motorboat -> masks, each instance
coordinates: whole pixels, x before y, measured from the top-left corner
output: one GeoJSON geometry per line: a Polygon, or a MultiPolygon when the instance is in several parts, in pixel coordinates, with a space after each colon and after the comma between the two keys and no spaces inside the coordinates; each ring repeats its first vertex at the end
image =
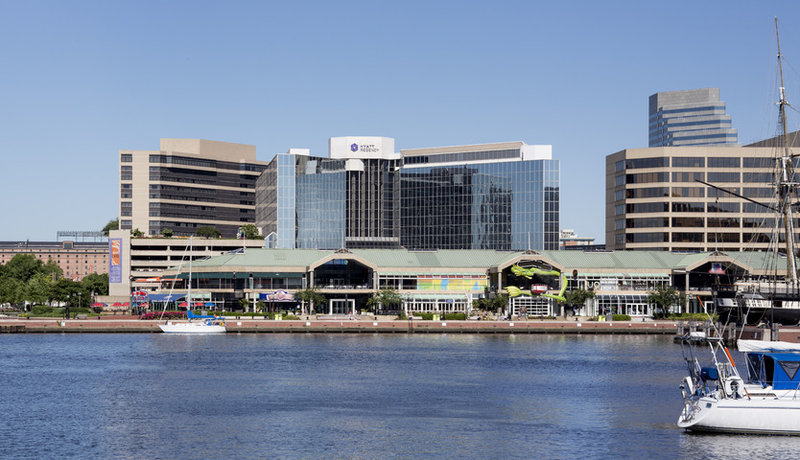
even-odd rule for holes
{"type": "Polygon", "coordinates": [[[681,343],[689,373],[680,386],[684,403],[683,408],[677,423],[680,428],[695,431],[750,434],[800,435],[800,344],[775,341],[739,340],[737,346],[745,355],[746,376],[742,376],[721,337],[701,337],[685,335],[681,343]],[[711,357],[703,366],[697,356],[699,349],[708,347],[711,357]]]}

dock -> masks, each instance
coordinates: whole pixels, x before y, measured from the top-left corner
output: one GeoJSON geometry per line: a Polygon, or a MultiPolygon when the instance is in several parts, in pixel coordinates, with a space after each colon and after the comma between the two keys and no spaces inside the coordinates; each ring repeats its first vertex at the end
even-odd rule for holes
{"type": "MultiPolygon", "coordinates": [[[[303,320],[277,320],[234,318],[226,318],[225,323],[228,333],[433,333],[506,334],[619,334],[628,335],[641,334],[676,335],[679,323],[673,321],[625,321],[611,322],[546,320],[542,321],[490,321],[372,320],[331,320],[310,318],[303,320]]],[[[104,317],[81,319],[61,319],[41,318],[0,320],[0,332],[5,333],[160,333],[159,321],[104,317]]]]}

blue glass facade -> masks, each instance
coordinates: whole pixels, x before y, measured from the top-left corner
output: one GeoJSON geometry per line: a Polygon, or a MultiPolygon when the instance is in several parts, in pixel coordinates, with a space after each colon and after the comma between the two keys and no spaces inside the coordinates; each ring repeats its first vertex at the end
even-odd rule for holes
{"type": "Polygon", "coordinates": [[[395,247],[429,250],[440,249],[557,250],[559,241],[559,201],[560,173],[558,160],[546,159],[507,161],[509,157],[523,158],[519,148],[447,154],[404,158],[405,165],[399,160],[363,160],[358,168],[345,168],[346,160],[290,154],[278,154],[258,181],[256,211],[257,223],[267,236],[274,232],[275,247],[334,249],[340,248],[395,247]],[[468,154],[481,157],[476,162],[472,156],[460,164],[441,165],[443,159],[468,154]],[[441,166],[420,166],[426,163],[439,163],[441,166]],[[502,159],[492,157],[503,154],[502,159]]]}
{"type": "Polygon", "coordinates": [[[343,247],[344,243],[345,215],[345,171],[323,174],[310,174],[297,176],[297,248],[307,248],[332,249],[343,247]]]}
{"type": "Polygon", "coordinates": [[[522,161],[402,169],[401,174],[401,244],[408,249],[494,249],[500,250],[557,249],[559,233],[559,160],[530,160],[522,161]]]}

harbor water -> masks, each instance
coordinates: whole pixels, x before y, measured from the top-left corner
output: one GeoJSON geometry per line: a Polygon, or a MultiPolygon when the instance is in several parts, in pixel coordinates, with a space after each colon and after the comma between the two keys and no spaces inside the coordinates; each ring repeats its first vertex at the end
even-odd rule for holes
{"type": "Polygon", "coordinates": [[[687,434],[675,426],[682,405],[678,386],[685,373],[679,346],[664,336],[401,334],[237,334],[202,336],[155,334],[10,334],[0,336],[2,398],[0,402],[0,458],[603,458],[790,458],[800,451],[800,438],[687,434]]]}

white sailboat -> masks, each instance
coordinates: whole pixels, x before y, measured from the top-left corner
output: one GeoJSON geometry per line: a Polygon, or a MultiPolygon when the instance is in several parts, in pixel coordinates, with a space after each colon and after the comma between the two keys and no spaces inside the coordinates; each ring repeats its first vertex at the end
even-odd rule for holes
{"type": "MultiPolygon", "coordinates": [[[[680,387],[685,404],[676,425],[687,430],[736,433],[800,435],[800,345],[792,343],[750,340],[739,340],[737,346],[745,355],[746,372],[741,374],[731,354],[723,342],[719,331],[713,337],[684,336],[681,343],[689,375],[684,378],[680,387]],[[704,345],[709,348],[711,358],[703,366],[695,353],[704,345]]],[[[780,199],[777,208],[784,222],[787,266],[787,278],[755,292],[749,299],[770,301],[771,305],[765,307],[785,313],[792,312],[789,308],[779,307],[773,302],[795,300],[798,292],[798,277],[795,253],[792,207],[794,203],[794,191],[798,184],[794,182],[793,159],[786,141],[785,99],[779,37],[778,39],[778,61],[781,79],[779,108],[783,132],[784,151],[778,162],[777,195],[780,199]]],[[[775,18],[776,35],[779,27],[775,18]]]]}
{"type": "Polygon", "coordinates": [[[677,423],[679,427],[694,431],[759,434],[800,435],[800,345],[790,343],[753,340],[738,340],[738,350],[747,352],[745,362],[747,373],[743,379],[730,353],[719,337],[706,338],[686,337],[683,342],[684,357],[689,367],[689,374],[681,384],[684,406],[677,423]],[[697,344],[710,347],[712,359],[708,366],[702,367],[695,354],[697,344]]]}
{"type": "Polygon", "coordinates": [[[192,242],[192,238],[190,235],[189,248],[189,265],[187,299],[187,322],[178,322],[168,321],[164,324],[159,324],[159,328],[166,333],[203,334],[207,334],[226,333],[226,328],[223,319],[212,315],[196,315],[191,311],[192,301],[191,291],[192,283],[192,258],[191,254],[192,242]]]}

